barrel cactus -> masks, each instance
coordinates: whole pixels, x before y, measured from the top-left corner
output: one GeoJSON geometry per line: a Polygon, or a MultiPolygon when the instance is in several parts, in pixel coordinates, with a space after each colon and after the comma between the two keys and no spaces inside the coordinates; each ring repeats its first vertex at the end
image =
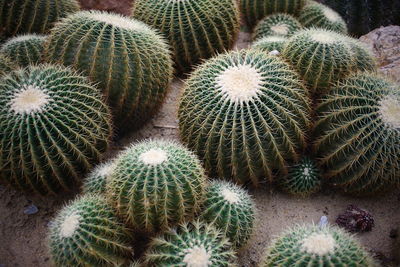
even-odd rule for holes
{"type": "Polygon", "coordinates": [[[337,12],[326,6],[322,4],[312,1],[305,6],[301,11],[298,18],[302,25],[307,28],[311,28],[316,27],[334,31],[343,34],[347,34],[347,26],[345,22],[341,16],[337,12]]]}
{"type": "Polygon", "coordinates": [[[288,230],[275,240],[272,245],[268,248],[264,261],[260,265],[260,267],[275,266],[351,266],[368,267],[375,266],[374,261],[370,255],[366,251],[352,236],[338,228],[330,227],[321,227],[311,225],[307,226],[297,226],[288,230]]]}
{"type": "Polygon", "coordinates": [[[47,33],[52,28],[54,23],[72,13],[79,11],[80,7],[76,0],[0,0],[0,36],[4,36],[9,37],[24,33],[47,33]]]}
{"type": "Polygon", "coordinates": [[[324,93],[329,86],[342,78],[349,72],[353,64],[352,52],[348,43],[344,40],[342,35],[335,32],[321,29],[308,29],[299,32],[289,40],[282,54],[299,72],[307,82],[312,92],[324,93]]]}
{"type": "Polygon", "coordinates": [[[113,161],[109,161],[107,162],[99,165],[94,168],[87,176],[84,181],[82,189],[83,193],[87,193],[102,194],[106,192],[106,185],[108,180],[109,180],[113,170],[114,166],[114,162],[113,161]]]}
{"type": "Polygon", "coordinates": [[[245,246],[252,233],[255,222],[255,204],[247,192],[240,187],[231,183],[223,181],[213,181],[208,188],[200,219],[214,226],[223,232],[231,241],[234,247],[239,248],[245,246]]]}
{"type": "Polygon", "coordinates": [[[7,57],[1,54],[0,55],[0,78],[3,74],[4,75],[11,71],[15,66],[15,64],[7,57]]]}
{"type": "Polygon", "coordinates": [[[400,186],[400,147],[399,143],[400,133],[400,86],[374,74],[358,73],[350,76],[335,87],[331,91],[324,99],[318,108],[319,118],[315,130],[317,137],[315,144],[315,150],[321,165],[325,171],[324,175],[329,182],[341,188],[346,192],[361,195],[370,195],[400,186]]]}
{"type": "Polygon", "coordinates": [[[153,239],[150,245],[149,251],[145,255],[145,266],[157,266],[161,267],[174,266],[186,266],[195,267],[199,266],[203,267],[210,266],[226,267],[237,266],[235,253],[232,248],[230,243],[226,237],[218,230],[211,225],[198,221],[191,223],[186,223],[178,227],[167,232],[162,236],[153,239]]]}
{"type": "Polygon", "coordinates": [[[264,52],[269,53],[274,52],[272,51],[277,51],[280,53],[282,52],[288,40],[287,38],[278,36],[271,36],[267,37],[264,37],[252,43],[251,48],[254,49],[258,49],[264,52]]]}
{"type": "Polygon", "coordinates": [[[132,252],[130,245],[131,237],[126,227],[119,222],[113,209],[102,196],[90,194],[86,194],[70,203],[62,209],[51,223],[49,231],[49,248],[53,261],[56,266],[122,266],[122,264],[129,262],[132,252]]]}
{"type": "Polygon", "coordinates": [[[133,11],[133,17],[138,19],[160,30],[168,39],[173,48],[175,61],[178,72],[188,72],[192,66],[198,64],[201,60],[214,56],[215,54],[232,48],[239,30],[239,12],[236,1],[228,0],[188,0],[184,1],[178,0],[165,1],[153,0],[136,0],[133,11]]]}
{"type": "Polygon", "coordinates": [[[29,65],[37,64],[41,62],[44,46],[46,40],[46,36],[42,35],[32,34],[27,35],[21,35],[10,39],[0,47],[0,52],[12,60],[16,64],[22,67],[26,67],[29,65]]]}
{"type": "Polygon", "coordinates": [[[168,45],[161,36],[144,23],[114,14],[96,11],[82,11],[68,17],[57,24],[52,30],[45,49],[45,57],[47,61],[72,66],[81,71],[97,83],[107,99],[114,116],[114,122],[120,132],[125,132],[129,129],[135,129],[142,125],[149,117],[155,113],[165,97],[172,75],[173,68],[168,45]]]}
{"type": "Polygon", "coordinates": [[[288,37],[292,35],[296,32],[300,30],[302,27],[299,21],[291,15],[282,13],[273,14],[262,19],[257,25],[254,31],[253,36],[253,40],[257,40],[264,37],[275,36],[288,37]]]}
{"type": "Polygon", "coordinates": [[[356,39],[347,36],[343,36],[344,40],[349,44],[351,50],[352,56],[353,67],[352,67],[354,71],[376,71],[377,67],[377,64],[375,56],[374,56],[372,51],[362,42],[356,39]]]}
{"type": "Polygon", "coordinates": [[[250,27],[252,27],[257,24],[258,21],[262,19],[266,16],[276,13],[283,13],[295,15],[298,15],[300,11],[306,3],[306,0],[241,0],[241,9],[245,20],[250,27]]]}
{"type": "Polygon", "coordinates": [[[306,197],[313,193],[317,192],[321,186],[321,174],[319,169],[314,160],[308,157],[304,157],[302,160],[290,167],[289,173],[282,181],[282,186],[285,191],[296,196],[306,197]]]}
{"type": "Polygon", "coordinates": [[[134,229],[151,233],[163,230],[189,219],[193,218],[204,198],[206,178],[200,162],[194,154],[181,145],[173,142],[163,141],[145,141],[131,146],[116,159],[114,170],[107,185],[107,192],[118,211],[134,229]]]}
{"type": "Polygon", "coordinates": [[[288,160],[296,160],[299,156],[299,151],[307,145],[305,133],[309,125],[309,106],[306,90],[296,72],[292,70],[290,66],[278,57],[268,55],[256,49],[233,51],[209,60],[200,66],[188,79],[180,103],[178,115],[181,140],[200,156],[212,176],[231,178],[240,183],[252,182],[257,186],[260,177],[267,177],[271,182],[274,169],[286,174],[288,160]]]}
{"type": "Polygon", "coordinates": [[[102,153],[106,151],[111,133],[110,116],[109,111],[97,89],[91,85],[85,77],[79,75],[68,68],[48,65],[41,65],[17,70],[0,78],[0,176],[2,180],[18,188],[25,190],[32,190],[41,194],[56,193],[63,189],[68,190],[72,188],[75,182],[80,180],[83,174],[95,163],[101,158],[102,153]]]}

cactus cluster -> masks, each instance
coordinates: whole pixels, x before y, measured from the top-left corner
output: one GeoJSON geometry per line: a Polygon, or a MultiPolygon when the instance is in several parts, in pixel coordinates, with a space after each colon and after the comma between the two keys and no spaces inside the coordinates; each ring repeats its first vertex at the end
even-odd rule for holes
{"type": "Polygon", "coordinates": [[[311,225],[309,226],[297,226],[288,230],[275,240],[271,246],[267,250],[265,258],[259,267],[276,266],[352,266],[369,267],[374,266],[374,262],[372,258],[361,245],[348,234],[338,228],[328,227],[320,227],[311,225]]]}
{"type": "Polygon", "coordinates": [[[203,210],[200,217],[203,221],[215,226],[215,227],[223,232],[223,234],[229,238],[234,247],[239,248],[245,245],[252,234],[255,222],[255,205],[247,192],[240,187],[231,183],[222,181],[213,181],[209,186],[207,190],[205,201],[203,205],[203,210]]]}
{"type": "Polygon", "coordinates": [[[236,266],[236,256],[227,238],[213,226],[197,221],[183,224],[178,227],[167,232],[162,236],[153,239],[150,245],[149,251],[145,255],[145,266],[186,266],[190,267],[205,266],[214,266],[225,267],[236,266]]]}
{"type": "Polygon", "coordinates": [[[306,90],[296,72],[280,58],[268,55],[256,49],[235,51],[220,55],[202,64],[188,79],[180,103],[178,115],[181,139],[198,154],[211,174],[220,177],[232,178],[239,183],[245,183],[251,181],[257,186],[260,177],[267,177],[271,182],[274,170],[287,173],[287,160],[296,160],[299,156],[299,152],[306,144],[305,133],[309,125],[308,115],[309,107],[306,90]]]}
{"type": "Polygon", "coordinates": [[[90,266],[120,266],[125,263],[127,263],[132,255],[132,249],[130,243],[131,239],[129,231],[123,224],[119,222],[114,210],[103,197],[90,194],[86,194],[70,203],[62,209],[51,223],[49,231],[49,248],[53,261],[56,266],[75,266],[79,267],[90,266]]]}
{"type": "Polygon", "coordinates": [[[257,25],[254,30],[253,36],[252,40],[258,40],[264,37],[274,36],[289,37],[302,28],[302,26],[299,21],[291,15],[282,13],[277,13],[266,17],[260,21],[257,25]]]}
{"type": "Polygon", "coordinates": [[[33,190],[42,194],[58,192],[62,189],[70,189],[93,164],[99,160],[102,154],[108,148],[108,141],[111,135],[110,114],[97,89],[90,84],[86,78],[79,75],[68,68],[48,65],[41,65],[17,70],[0,78],[0,175],[4,181],[16,187],[27,190],[33,190]]]}
{"type": "Polygon", "coordinates": [[[31,33],[47,33],[54,24],[56,22],[70,14],[79,11],[80,7],[76,0],[0,0],[0,36],[10,37],[18,34],[31,33]]]}
{"type": "Polygon", "coordinates": [[[118,15],[95,11],[81,11],[64,19],[53,28],[49,37],[45,50],[45,59],[49,62],[62,64],[75,67],[97,83],[107,99],[114,116],[114,122],[120,132],[124,132],[128,129],[135,129],[142,125],[155,112],[162,102],[166,94],[173,71],[169,48],[166,42],[161,36],[148,26],[141,22],[118,15]]]}
{"type": "Polygon", "coordinates": [[[199,209],[204,197],[206,181],[204,171],[198,158],[184,147],[174,142],[160,141],[145,141],[134,145],[127,149],[116,159],[114,170],[107,185],[107,192],[118,211],[133,228],[141,231],[152,232],[162,231],[184,221],[192,218],[199,209]]]}
{"type": "Polygon", "coordinates": [[[280,53],[282,52],[288,40],[287,38],[278,36],[271,36],[267,37],[264,37],[252,43],[251,48],[254,49],[258,49],[264,52],[269,53],[273,53],[273,51],[277,51],[280,53]]]}
{"type": "Polygon", "coordinates": [[[173,49],[176,67],[179,72],[187,72],[202,59],[210,58],[216,54],[232,48],[239,30],[239,11],[236,2],[231,0],[170,0],[166,1],[152,0],[136,0],[132,16],[156,28],[167,37],[173,49]]]}
{"type": "Polygon", "coordinates": [[[112,161],[108,161],[108,162],[101,164],[97,166],[88,174],[83,183],[82,189],[83,193],[85,193],[102,194],[106,192],[106,186],[112,174],[114,166],[114,162],[112,161]]]}
{"type": "Polygon", "coordinates": [[[46,40],[46,36],[42,35],[32,34],[25,35],[21,35],[10,39],[0,47],[0,52],[12,60],[13,62],[21,67],[26,67],[30,65],[39,64],[42,58],[44,48],[44,44],[46,40]]]}
{"type": "Polygon", "coordinates": [[[324,169],[324,175],[330,183],[342,188],[346,192],[363,195],[377,193],[400,185],[400,148],[399,144],[400,132],[400,90],[399,86],[374,74],[362,73],[357,73],[351,75],[334,87],[324,99],[318,108],[319,119],[315,130],[317,137],[314,146],[320,163],[324,169]]]}
{"type": "Polygon", "coordinates": [[[314,1],[310,1],[301,11],[298,18],[302,25],[307,28],[311,28],[316,27],[334,31],[343,34],[347,34],[347,26],[345,22],[341,16],[336,12],[327,6],[321,4],[314,1]]]}

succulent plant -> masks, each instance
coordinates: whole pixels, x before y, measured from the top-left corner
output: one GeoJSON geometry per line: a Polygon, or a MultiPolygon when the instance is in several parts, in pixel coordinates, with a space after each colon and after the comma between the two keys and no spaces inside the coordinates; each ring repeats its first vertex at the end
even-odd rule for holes
{"type": "Polygon", "coordinates": [[[306,226],[297,226],[288,230],[279,236],[268,249],[264,260],[260,267],[275,266],[351,266],[368,267],[375,266],[372,258],[361,245],[348,234],[338,228],[326,226],[320,227],[312,225],[306,226]]]}
{"type": "Polygon", "coordinates": [[[268,37],[264,37],[252,43],[251,48],[254,49],[258,49],[264,52],[269,53],[270,53],[274,51],[278,51],[280,55],[283,50],[288,40],[287,38],[278,36],[270,36],[268,37]]]}
{"type": "Polygon", "coordinates": [[[152,233],[164,230],[186,220],[191,219],[198,210],[204,198],[206,178],[200,162],[195,155],[178,143],[166,141],[145,141],[128,147],[116,160],[114,170],[107,185],[107,191],[112,201],[119,212],[134,229],[152,233]]]}
{"type": "Polygon", "coordinates": [[[114,162],[113,161],[109,161],[107,162],[99,165],[94,168],[87,176],[84,181],[82,189],[83,193],[87,193],[102,194],[106,192],[106,186],[107,182],[110,178],[110,175],[111,177],[114,166],[114,162]]]}
{"type": "Polygon", "coordinates": [[[297,196],[306,197],[313,193],[317,192],[321,186],[321,174],[319,169],[313,159],[305,156],[302,160],[290,167],[289,174],[283,178],[282,183],[282,188],[289,193],[297,196]]]}
{"type": "Polygon", "coordinates": [[[240,3],[242,12],[245,20],[250,27],[252,27],[257,24],[258,21],[262,19],[266,16],[276,13],[284,13],[288,14],[297,15],[306,3],[306,0],[241,0],[240,3]]]}
{"type": "Polygon", "coordinates": [[[319,163],[325,171],[324,175],[329,182],[341,188],[346,192],[361,195],[370,195],[400,186],[400,147],[399,143],[400,133],[400,86],[374,74],[364,73],[354,73],[334,87],[324,99],[318,108],[319,119],[315,127],[315,152],[319,159],[319,163]]]}
{"type": "Polygon", "coordinates": [[[327,6],[314,1],[309,1],[311,2],[307,3],[301,11],[298,18],[302,25],[307,28],[321,28],[334,31],[343,34],[347,34],[347,27],[346,23],[343,19],[338,13],[327,6]]]}
{"type": "Polygon", "coordinates": [[[240,183],[252,182],[257,186],[260,177],[267,177],[271,182],[274,169],[286,174],[288,160],[296,160],[299,156],[299,152],[306,144],[305,132],[309,126],[309,105],[306,90],[296,72],[292,70],[290,66],[278,57],[272,56],[255,49],[228,52],[211,59],[202,64],[188,79],[181,99],[178,114],[181,140],[200,156],[212,176],[231,178],[240,183]]]}
{"type": "Polygon", "coordinates": [[[93,164],[99,160],[107,148],[111,133],[110,114],[97,89],[88,82],[87,78],[79,75],[68,68],[48,65],[40,65],[14,71],[0,78],[0,176],[2,180],[20,189],[36,191],[41,194],[56,193],[63,189],[69,190],[93,164]]]}
{"type": "Polygon", "coordinates": [[[12,70],[15,66],[11,60],[7,57],[4,55],[0,54],[0,77],[6,74],[12,70]]]}
{"type": "Polygon", "coordinates": [[[282,54],[299,72],[308,84],[312,92],[323,93],[327,91],[331,84],[336,82],[348,74],[354,64],[352,60],[353,54],[349,44],[345,41],[342,35],[335,32],[321,29],[308,29],[299,32],[289,39],[282,54]]]}
{"type": "Polygon", "coordinates": [[[0,0],[0,36],[10,37],[18,34],[29,33],[47,33],[52,28],[54,23],[72,13],[79,11],[80,7],[76,0],[0,0]]]}
{"type": "Polygon", "coordinates": [[[41,62],[44,46],[46,40],[46,36],[42,35],[31,34],[27,35],[21,35],[10,39],[0,47],[0,52],[9,58],[15,63],[21,67],[26,67],[30,65],[37,64],[41,62]]]}
{"type": "Polygon", "coordinates": [[[377,64],[376,59],[371,50],[362,42],[356,39],[347,36],[343,36],[344,40],[348,43],[351,49],[353,60],[352,58],[353,66],[353,71],[376,71],[377,67],[377,64]]]}
{"type": "Polygon", "coordinates": [[[255,28],[252,38],[254,40],[258,40],[264,37],[276,36],[287,37],[292,36],[295,32],[299,31],[302,27],[299,21],[291,15],[283,13],[276,13],[278,14],[273,14],[266,17],[259,22],[255,28]]]}
{"type": "Polygon", "coordinates": [[[129,232],[125,226],[119,222],[113,208],[101,195],[85,194],[65,206],[51,223],[49,231],[49,248],[53,261],[56,266],[117,266],[129,261],[132,254],[132,249],[130,246],[131,237],[129,232]]]}
{"type": "Polygon", "coordinates": [[[215,227],[223,232],[223,234],[229,238],[234,247],[238,248],[243,247],[251,236],[255,225],[255,205],[249,194],[242,188],[229,182],[223,181],[213,181],[209,186],[207,190],[205,201],[203,205],[203,210],[200,215],[201,220],[215,226],[215,227]]]}
{"type": "Polygon", "coordinates": [[[344,19],[349,28],[349,32],[353,35],[360,36],[382,26],[393,25],[400,25],[400,1],[394,0],[325,0],[323,2],[338,12],[344,19]]]}
{"type": "Polygon", "coordinates": [[[114,116],[114,122],[120,132],[140,127],[149,117],[155,113],[165,97],[172,76],[173,68],[168,45],[162,37],[148,26],[141,22],[124,17],[119,15],[96,11],[82,11],[68,17],[56,25],[52,30],[45,49],[45,57],[47,61],[72,66],[81,71],[97,83],[107,98],[114,116]]]}
{"type": "Polygon", "coordinates": [[[195,65],[200,63],[201,59],[206,59],[211,57],[218,53],[228,50],[233,46],[239,31],[239,11],[236,2],[231,0],[189,0],[185,1],[177,0],[166,1],[152,0],[136,0],[133,11],[133,17],[138,19],[156,28],[166,36],[173,48],[176,67],[179,72],[188,72],[195,65]]]}
{"type": "Polygon", "coordinates": [[[175,266],[202,267],[211,266],[226,267],[237,266],[235,254],[228,239],[218,230],[214,226],[198,221],[182,224],[175,229],[171,229],[162,236],[153,239],[149,249],[145,255],[145,266],[156,266],[160,267],[175,266]]]}

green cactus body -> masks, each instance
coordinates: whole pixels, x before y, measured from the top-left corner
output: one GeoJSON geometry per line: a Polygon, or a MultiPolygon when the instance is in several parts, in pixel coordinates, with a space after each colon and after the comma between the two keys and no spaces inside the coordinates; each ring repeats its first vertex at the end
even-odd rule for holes
{"type": "Polygon", "coordinates": [[[183,1],[179,0],[136,0],[132,16],[160,30],[168,39],[174,51],[174,56],[176,67],[179,72],[189,72],[193,66],[200,63],[201,59],[206,59],[233,47],[237,35],[239,31],[239,11],[236,2],[231,0],[187,0],[183,1]]]}
{"type": "Polygon", "coordinates": [[[99,165],[92,170],[88,175],[84,181],[82,189],[83,193],[87,193],[102,194],[106,192],[106,185],[110,178],[111,177],[114,166],[114,161],[110,161],[99,165]]]}
{"type": "Polygon", "coordinates": [[[46,40],[46,36],[42,35],[31,34],[29,35],[23,35],[9,39],[9,40],[0,47],[0,52],[9,58],[15,63],[22,67],[26,67],[30,65],[38,64],[41,62],[44,46],[46,40]]]}
{"type": "Polygon", "coordinates": [[[203,205],[203,210],[201,214],[201,220],[215,226],[215,227],[223,232],[230,240],[235,247],[239,248],[245,246],[252,233],[255,222],[255,204],[247,192],[240,187],[231,183],[222,181],[213,181],[208,188],[205,201],[203,205]]]}
{"type": "Polygon", "coordinates": [[[164,99],[172,76],[173,69],[168,45],[163,38],[148,26],[141,22],[113,14],[95,11],[83,11],[70,16],[59,23],[52,30],[45,49],[45,56],[47,61],[72,66],[81,71],[99,85],[108,100],[114,116],[114,123],[121,132],[139,127],[155,113],[164,99]]]}
{"type": "Polygon", "coordinates": [[[343,34],[347,34],[347,26],[345,22],[341,16],[337,12],[326,6],[322,4],[313,1],[306,5],[301,11],[298,18],[302,25],[307,28],[312,28],[316,27],[334,31],[343,34]]]}
{"type": "Polygon", "coordinates": [[[370,195],[400,186],[400,147],[399,143],[400,137],[400,90],[399,85],[394,84],[374,74],[358,73],[350,76],[333,88],[318,108],[319,120],[316,125],[315,132],[316,137],[315,150],[321,165],[325,171],[324,175],[329,182],[341,188],[346,192],[361,195],[370,195]]]}
{"type": "Polygon", "coordinates": [[[131,226],[135,229],[152,233],[164,230],[179,223],[192,218],[199,209],[204,197],[206,180],[203,168],[197,157],[184,147],[174,142],[160,141],[148,141],[132,145],[116,159],[115,168],[108,184],[108,193],[120,213],[131,226]]]}
{"type": "Polygon", "coordinates": [[[38,34],[47,33],[52,28],[54,23],[72,13],[79,11],[80,7],[76,0],[0,0],[0,36],[4,36],[9,37],[25,33],[40,33],[38,34]]]}
{"type": "Polygon", "coordinates": [[[252,27],[257,24],[258,21],[262,19],[266,16],[276,13],[285,13],[295,15],[297,15],[306,3],[306,0],[241,0],[241,10],[248,25],[252,27]]]}
{"type": "Polygon", "coordinates": [[[351,50],[353,59],[352,58],[353,66],[353,71],[376,71],[377,69],[377,64],[376,59],[372,52],[364,43],[356,39],[350,37],[344,36],[344,40],[350,45],[351,50]]]}
{"type": "Polygon", "coordinates": [[[56,266],[74,266],[78,267],[91,266],[117,266],[129,261],[132,254],[132,250],[130,246],[131,237],[127,229],[124,225],[119,222],[113,209],[103,197],[90,194],[86,194],[70,203],[62,209],[51,223],[49,231],[49,247],[53,261],[56,266]]]}
{"type": "Polygon", "coordinates": [[[269,53],[274,52],[272,51],[277,51],[281,54],[288,40],[287,38],[278,36],[270,36],[268,37],[264,37],[252,43],[251,48],[254,49],[258,49],[264,52],[269,53]]]}
{"type": "Polygon", "coordinates": [[[240,183],[252,182],[257,186],[260,177],[267,177],[271,182],[274,169],[286,174],[287,160],[295,160],[299,157],[298,151],[305,147],[306,143],[305,133],[309,126],[309,105],[306,90],[296,72],[292,70],[290,66],[277,56],[270,56],[263,52],[255,49],[232,52],[220,55],[207,61],[196,70],[187,81],[180,103],[178,115],[181,140],[200,156],[212,176],[231,178],[240,183]]]}
{"type": "Polygon", "coordinates": [[[308,157],[304,157],[300,162],[296,164],[291,167],[288,175],[284,178],[282,182],[282,186],[285,191],[296,196],[306,197],[313,193],[317,192],[321,186],[321,179],[320,172],[315,162],[308,157]]]}
{"type": "Polygon", "coordinates": [[[396,0],[325,0],[323,2],[338,12],[344,19],[348,25],[349,31],[352,35],[360,36],[382,26],[393,25],[400,25],[400,1],[396,0]]]}
{"type": "Polygon", "coordinates": [[[4,55],[0,54],[0,77],[6,74],[12,70],[15,66],[9,58],[4,55]]]}
{"type": "Polygon", "coordinates": [[[282,13],[273,14],[262,19],[257,25],[254,31],[252,39],[254,40],[258,40],[264,37],[274,36],[289,37],[302,28],[301,24],[297,21],[298,20],[291,15],[282,13]]]}
{"type": "Polygon", "coordinates": [[[349,266],[370,267],[375,266],[373,259],[359,243],[350,235],[339,228],[329,227],[321,227],[311,225],[307,226],[297,226],[288,230],[276,239],[268,249],[264,260],[259,267],[278,266],[349,266]]]}
{"type": "Polygon", "coordinates": [[[218,230],[214,226],[198,221],[191,223],[186,223],[165,233],[163,236],[153,239],[150,245],[149,251],[145,255],[145,266],[167,267],[172,266],[203,267],[215,266],[222,267],[229,267],[238,266],[236,262],[236,256],[227,238],[218,230]]]}
{"type": "Polygon", "coordinates": [[[352,60],[352,52],[349,44],[343,39],[343,35],[331,31],[320,29],[307,29],[299,32],[289,40],[282,54],[299,72],[308,84],[312,92],[324,93],[331,85],[348,74],[354,64],[352,60]]]}
{"type": "Polygon", "coordinates": [[[90,84],[86,78],[79,75],[68,68],[48,65],[40,65],[14,71],[0,78],[0,175],[1,179],[18,188],[26,190],[32,190],[41,194],[56,193],[63,189],[68,190],[73,187],[74,182],[79,181],[86,171],[101,158],[102,153],[107,149],[111,132],[110,114],[97,89],[90,84]]]}

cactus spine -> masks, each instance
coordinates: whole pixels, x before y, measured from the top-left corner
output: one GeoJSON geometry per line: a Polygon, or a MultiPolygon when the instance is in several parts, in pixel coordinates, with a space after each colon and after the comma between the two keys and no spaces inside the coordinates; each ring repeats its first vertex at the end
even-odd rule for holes
{"type": "Polygon", "coordinates": [[[15,64],[13,64],[11,60],[7,57],[1,54],[0,55],[0,77],[6,74],[12,70],[15,64]]]}
{"type": "Polygon", "coordinates": [[[186,223],[176,228],[169,231],[162,236],[154,239],[151,243],[149,250],[145,255],[145,266],[161,266],[165,267],[170,266],[211,266],[226,267],[237,266],[235,253],[232,249],[229,241],[222,233],[212,226],[198,221],[191,223],[186,223]]]}
{"type": "Polygon", "coordinates": [[[83,185],[83,193],[87,193],[102,194],[106,192],[106,185],[110,178],[112,174],[112,172],[114,168],[114,161],[110,161],[99,165],[92,170],[85,179],[83,185]]]}
{"type": "Polygon", "coordinates": [[[341,188],[346,192],[361,195],[370,195],[400,186],[400,161],[398,156],[400,152],[399,140],[400,136],[400,122],[399,118],[400,106],[400,90],[399,86],[384,79],[375,74],[359,73],[353,74],[333,88],[318,108],[319,120],[316,126],[315,133],[318,137],[315,143],[315,150],[325,171],[324,175],[329,182],[341,188]]]}
{"type": "Polygon", "coordinates": [[[42,35],[31,34],[27,35],[23,35],[15,37],[10,39],[5,43],[1,47],[0,52],[10,58],[13,62],[22,67],[26,67],[30,65],[38,64],[41,62],[44,46],[46,40],[46,36],[42,35]]]}
{"type": "Polygon", "coordinates": [[[193,65],[197,64],[203,59],[210,58],[216,54],[232,48],[239,30],[239,11],[235,1],[227,0],[170,0],[166,1],[152,0],[136,0],[132,16],[160,30],[168,39],[174,50],[174,57],[177,69],[181,72],[188,72],[193,65]]]}
{"type": "Polygon", "coordinates": [[[376,71],[377,69],[377,63],[375,57],[368,47],[362,42],[356,39],[347,36],[343,36],[344,40],[349,44],[352,53],[353,71],[376,71]]]}
{"type": "Polygon", "coordinates": [[[40,65],[14,71],[0,79],[0,176],[8,183],[18,188],[26,190],[33,190],[41,194],[56,193],[63,189],[69,190],[93,164],[97,162],[108,147],[108,141],[111,135],[110,114],[97,89],[90,84],[87,79],[67,68],[48,65],[40,65]]]}
{"type": "Polygon", "coordinates": [[[0,36],[12,37],[18,34],[29,33],[47,33],[53,26],[53,24],[62,18],[79,10],[79,3],[75,0],[0,0],[0,36]]]}
{"type": "Polygon", "coordinates": [[[243,247],[251,236],[255,222],[255,204],[247,192],[240,187],[231,183],[222,181],[213,181],[208,188],[201,216],[202,220],[213,225],[220,230],[229,238],[233,245],[237,248],[243,247]]]}
{"type": "Polygon", "coordinates": [[[189,219],[193,218],[194,213],[198,211],[205,195],[205,174],[200,162],[193,154],[184,147],[176,143],[164,141],[145,141],[131,146],[116,159],[115,167],[107,187],[107,192],[120,213],[133,228],[141,231],[154,232],[161,231],[189,219]]]}
{"type": "Polygon", "coordinates": [[[49,246],[52,258],[56,266],[75,266],[79,267],[90,266],[117,266],[122,264],[128,262],[132,254],[132,250],[129,244],[131,239],[127,228],[119,222],[113,209],[101,196],[87,194],[70,203],[61,210],[50,226],[49,241],[49,246]]]}
{"type": "Polygon", "coordinates": [[[123,132],[132,128],[137,128],[156,112],[164,98],[171,79],[173,69],[168,46],[163,38],[148,26],[141,22],[113,14],[95,11],[83,11],[68,17],[58,24],[52,30],[45,51],[47,61],[72,66],[81,71],[98,84],[107,98],[113,112],[115,125],[123,132]]]}
{"type": "Polygon", "coordinates": [[[288,40],[284,37],[276,36],[270,36],[268,37],[264,37],[254,42],[251,46],[252,49],[258,49],[264,52],[270,53],[274,51],[278,51],[280,53],[282,52],[288,40]]]}
{"type": "Polygon", "coordinates": [[[289,37],[302,28],[300,23],[297,19],[290,15],[282,13],[277,13],[279,14],[274,14],[266,17],[259,22],[256,27],[254,31],[252,39],[256,40],[260,39],[264,37],[274,36],[289,37]]]}
{"type": "Polygon", "coordinates": [[[308,226],[297,226],[288,230],[275,240],[268,249],[264,260],[260,267],[275,266],[353,266],[368,267],[375,266],[373,259],[365,250],[361,245],[348,234],[338,228],[330,227],[321,227],[312,225],[308,226]]]}
{"type": "Polygon", "coordinates": [[[232,178],[239,183],[245,183],[251,181],[257,186],[260,177],[267,177],[271,182],[273,170],[280,170],[283,174],[287,172],[287,160],[298,159],[298,152],[306,145],[305,132],[309,125],[308,115],[309,107],[306,90],[296,72],[280,58],[268,55],[258,50],[252,49],[226,53],[205,62],[188,78],[180,103],[178,115],[179,119],[180,136],[187,145],[198,154],[211,174],[220,177],[232,178]]]}

